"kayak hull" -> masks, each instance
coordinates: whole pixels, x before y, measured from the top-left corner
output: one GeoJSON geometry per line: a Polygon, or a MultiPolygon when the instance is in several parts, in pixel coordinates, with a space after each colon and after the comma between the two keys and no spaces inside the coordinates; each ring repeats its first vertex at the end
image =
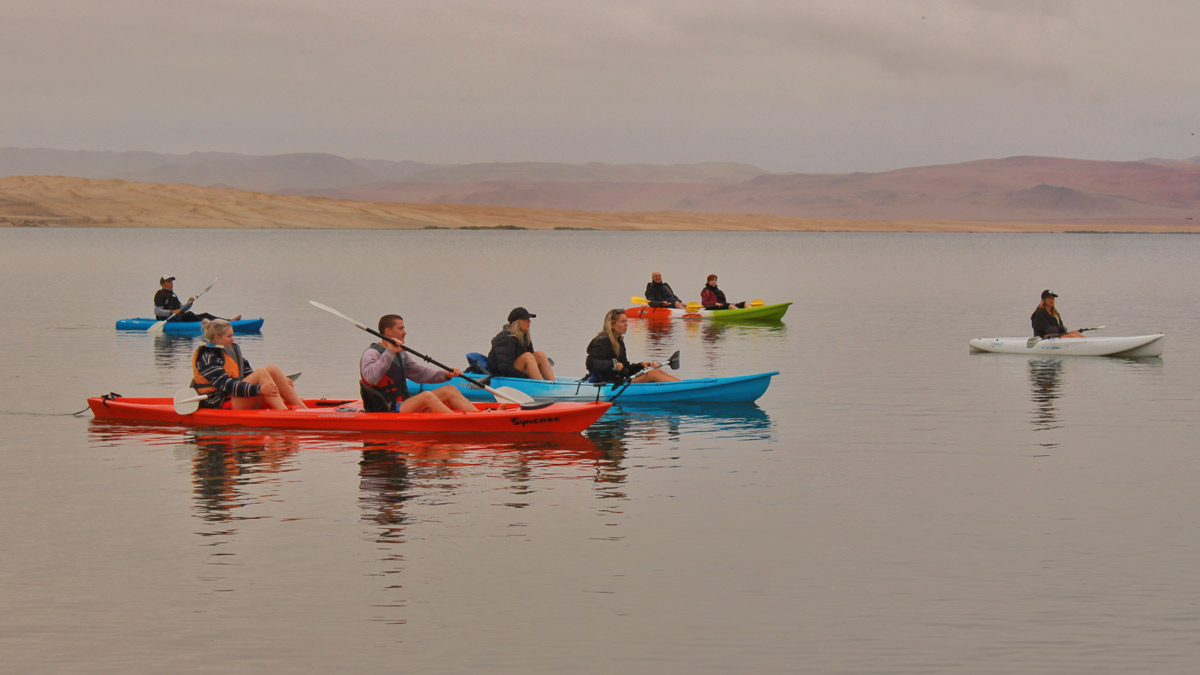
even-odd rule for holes
{"type": "Polygon", "coordinates": [[[88,404],[97,419],[174,424],[199,427],[232,427],[335,431],[444,433],[449,432],[493,433],[578,433],[592,424],[612,406],[608,403],[557,403],[535,410],[524,410],[512,404],[476,403],[476,412],[424,413],[370,413],[362,411],[362,401],[351,399],[304,399],[308,409],[290,410],[261,409],[257,410],[200,409],[188,415],[180,415],[175,411],[173,399],[163,397],[143,398],[119,397],[89,397],[88,404]]]}
{"type": "Polygon", "coordinates": [[[626,316],[630,318],[641,318],[653,320],[664,319],[700,319],[722,321],[778,321],[783,318],[792,302],[785,302],[741,309],[709,310],[701,309],[695,312],[689,312],[685,309],[665,307],[654,307],[644,306],[626,308],[626,316]]]}
{"type": "MultiPolygon", "coordinates": [[[[547,381],[494,376],[486,383],[493,388],[511,387],[539,400],[574,401],[607,401],[617,394],[617,402],[622,404],[643,403],[743,403],[755,401],[765,393],[773,376],[778,375],[778,370],[756,374],[728,377],[688,379],[677,382],[654,382],[632,383],[622,392],[623,385],[589,383],[570,378],[547,381]]],[[[449,383],[419,384],[408,380],[409,392],[434,389],[449,384],[459,389],[469,401],[494,401],[492,394],[460,378],[454,378],[449,383]]]]}
{"type": "Polygon", "coordinates": [[[970,347],[973,352],[981,352],[1065,356],[1109,356],[1132,357],[1160,357],[1164,351],[1165,339],[1163,333],[1138,336],[1112,337],[1054,338],[1040,340],[1031,347],[1027,346],[1030,337],[980,338],[969,340],[970,347]]]}
{"type": "MultiPolygon", "coordinates": [[[[173,335],[199,336],[202,331],[201,322],[183,322],[172,320],[163,324],[163,333],[173,335]]],[[[116,330],[146,331],[158,320],[149,318],[120,319],[116,323],[116,330]]],[[[259,332],[264,322],[264,318],[244,319],[230,322],[236,333],[259,332]]]]}

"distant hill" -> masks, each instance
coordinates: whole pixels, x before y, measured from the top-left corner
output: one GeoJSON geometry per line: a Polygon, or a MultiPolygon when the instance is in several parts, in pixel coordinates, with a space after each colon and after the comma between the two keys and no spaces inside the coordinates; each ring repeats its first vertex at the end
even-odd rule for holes
{"type": "Polygon", "coordinates": [[[530,162],[445,165],[353,159],[322,153],[302,153],[262,157],[222,153],[167,154],[90,152],[0,148],[0,175],[59,175],[216,187],[345,200],[619,212],[671,212],[764,215],[807,218],[885,221],[918,220],[1114,224],[1195,223],[1200,214],[1200,157],[1182,160],[1154,158],[1130,163],[1023,156],[869,173],[833,174],[772,174],[747,164],[717,162],[676,165],[559,164],[530,162]]]}

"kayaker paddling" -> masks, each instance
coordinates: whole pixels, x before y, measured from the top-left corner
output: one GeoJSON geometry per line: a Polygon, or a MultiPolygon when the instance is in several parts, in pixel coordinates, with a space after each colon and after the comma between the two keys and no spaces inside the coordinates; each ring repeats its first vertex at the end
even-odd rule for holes
{"type": "Polygon", "coordinates": [[[234,340],[234,330],[228,321],[220,319],[202,321],[205,344],[198,348],[192,357],[193,371],[192,387],[200,394],[207,394],[208,398],[201,402],[201,406],[207,408],[221,408],[228,400],[233,409],[242,410],[266,407],[280,409],[307,407],[296,392],[292,382],[276,365],[270,365],[259,370],[253,370],[234,340]]]}
{"type": "Polygon", "coordinates": [[[708,310],[730,309],[732,306],[741,309],[745,308],[747,303],[744,300],[736,303],[729,303],[726,299],[724,292],[719,289],[717,285],[717,275],[711,274],[707,276],[706,284],[701,292],[701,305],[708,310]]]}
{"type": "MultiPolygon", "coordinates": [[[[154,314],[157,320],[167,319],[173,315],[178,315],[172,320],[186,322],[198,322],[205,319],[214,320],[222,318],[208,313],[194,313],[190,311],[182,311],[183,304],[173,290],[174,276],[160,278],[160,288],[154,296],[154,314]]],[[[228,320],[235,321],[240,320],[243,315],[240,314],[228,320]]],[[[188,302],[193,302],[196,297],[189,297],[188,302]]]]}
{"type": "Polygon", "coordinates": [[[657,271],[652,271],[652,280],[647,285],[645,291],[645,297],[650,307],[671,307],[680,309],[684,309],[686,306],[674,292],[668,284],[663,282],[661,272],[657,271]]]}
{"type": "Polygon", "coordinates": [[[628,329],[628,319],[624,309],[613,309],[606,313],[602,329],[587,346],[586,368],[592,380],[604,382],[617,382],[632,378],[632,382],[678,382],[678,378],[662,370],[647,370],[659,367],[658,363],[649,361],[638,363],[631,363],[628,359],[623,338],[628,329]]]}
{"type": "Polygon", "coordinates": [[[487,359],[489,372],[494,375],[541,380],[554,380],[555,376],[548,356],[543,352],[534,349],[531,337],[531,320],[537,316],[523,307],[515,307],[508,315],[507,322],[498,334],[493,337],[487,359]]]}
{"type": "Polygon", "coordinates": [[[428,412],[475,411],[475,407],[453,386],[443,386],[431,391],[425,391],[410,395],[405,380],[428,384],[447,381],[462,374],[459,369],[441,370],[412,360],[402,348],[406,334],[404,319],[395,313],[381,316],[378,325],[379,331],[386,339],[373,343],[365,350],[360,359],[360,388],[364,410],[368,412],[396,412],[407,413],[428,412]]]}
{"type": "Polygon", "coordinates": [[[1036,338],[1080,338],[1084,337],[1080,331],[1068,331],[1063,322],[1055,306],[1055,299],[1059,296],[1048,289],[1042,292],[1040,303],[1031,316],[1032,329],[1036,338]]]}

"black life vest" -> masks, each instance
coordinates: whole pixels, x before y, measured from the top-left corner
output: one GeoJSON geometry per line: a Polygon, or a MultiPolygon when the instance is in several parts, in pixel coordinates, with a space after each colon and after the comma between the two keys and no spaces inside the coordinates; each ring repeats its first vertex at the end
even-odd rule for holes
{"type": "Polygon", "coordinates": [[[365,412],[395,412],[397,401],[403,401],[409,397],[404,361],[401,354],[392,354],[382,345],[378,343],[372,343],[369,348],[393,357],[388,370],[377,384],[370,384],[360,377],[360,390],[365,412]]]}

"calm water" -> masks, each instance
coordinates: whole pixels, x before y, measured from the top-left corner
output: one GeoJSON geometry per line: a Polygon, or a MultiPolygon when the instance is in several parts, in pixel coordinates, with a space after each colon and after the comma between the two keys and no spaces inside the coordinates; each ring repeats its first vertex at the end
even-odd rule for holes
{"type": "Polygon", "coordinates": [[[0,526],[0,670],[11,672],[445,672],[1190,673],[1200,667],[1200,461],[1197,454],[1200,237],[1165,235],[700,234],[560,232],[51,231],[0,229],[5,388],[0,394],[0,526]],[[96,394],[169,395],[188,381],[187,361],[198,341],[116,332],[117,318],[147,315],[159,275],[174,274],[183,297],[220,278],[195,309],[267,318],[263,335],[239,337],[250,362],[303,372],[299,389],[308,396],[354,395],[357,360],[369,336],[307,304],[313,298],[372,325],[382,312],[404,314],[412,347],[458,365],[467,351],[483,351],[513,305],[534,311],[534,340],[569,375],[581,373],[584,349],[608,308],[626,306],[656,268],[689,300],[713,271],[731,298],[797,302],[781,325],[677,325],[655,331],[635,321],[627,342],[635,359],[682,353],[682,377],[782,370],[757,406],[621,408],[580,437],[506,439],[194,430],[103,424],[72,414],[96,394]],[[1025,334],[1039,291],[1054,288],[1068,326],[1108,324],[1110,335],[1166,332],[1163,359],[1055,359],[968,354],[969,337],[1025,334]]]}

